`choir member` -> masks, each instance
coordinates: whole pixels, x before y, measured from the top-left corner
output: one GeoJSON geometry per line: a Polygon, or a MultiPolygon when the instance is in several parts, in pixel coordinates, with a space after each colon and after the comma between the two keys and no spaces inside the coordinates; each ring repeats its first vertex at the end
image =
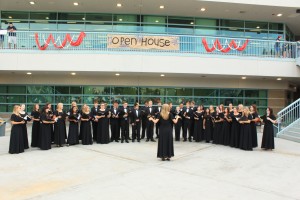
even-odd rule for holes
{"type": "Polygon", "coordinates": [[[265,150],[270,150],[275,149],[274,138],[274,129],[273,124],[277,123],[275,115],[273,113],[273,109],[269,107],[268,107],[266,111],[266,114],[260,118],[262,119],[264,124],[263,135],[262,139],[261,148],[265,150]]]}
{"type": "Polygon", "coordinates": [[[192,136],[194,141],[196,139],[193,137],[194,129],[194,112],[198,111],[197,110],[197,107],[195,106],[195,102],[193,101],[190,102],[190,107],[193,113],[190,120],[190,124],[191,138],[192,136]]]}
{"type": "Polygon", "coordinates": [[[203,105],[199,105],[197,108],[197,111],[194,112],[194,131],[193,136],[195,141],[198,142],[202,141],[204,139],[203,136],[204,136],[203,133],[203,124],[204,110],[203,105]]]}
{"type": "Polygon", "coordinates": [[[134,109],[132,110],[131,117],[132,133],[132,142],[135,142],[136,138],[139,143],[140,141],[140,133],[142,118],[142,113],[140,109],[139,111],[139,104],[137,103],[134,104],[134,109]]]}
{"type": "Polygon", "coordinates": [[[251,150],[252,152],[252,137],[251,128],[250,124],[252,119],[252,115],[251,115],[248,107],[246,107],[243,109],[243,113],[242,116],[239,121],[240,125],[241,123],[240,134],[240,139],[239,148],[245,150],[251,150]]]}
{"type": "Polygon", "coordinates": [[[191,143],[192,141],[192,135],[193,133],[191,131],[191,121],[193,117],[194,114],[192,109],[190,107],[190,102],[186,102],[186,106],[184,110],[183,111],[184,121],[184,125],[183,134],[184,142],[187,141],[187,131],[188,133],[188,138],[191,143]]]}
{"type": "Polygon", "coordinates": [[[149,106],[146,109],[145,115],[146,114],[148,119],[147,124],[147,137],[146,141],[147,143],[150,139],[152,142],[156,142],[153,138],[154,126],[154,122],[149,118],[155,118],[156,116],[156,110],[153,106],[153,102],[150,100],[148,103],[149,106]]]}
{"type": "Polygon", "coordinates": [[[73,107],[77,107],[77,104],[74,100],[71,104],[70,108],[67,114],[68,116],[71,112],[72,114],[72,111],[73,107]]]}
{"type": "Polygon", "coordinates": [[[241,116],[243,113],[244,108],[243,104],[239,104],[238,107],[238,111],[240,114],[241,116]]]}
{"type": "Polygon", "coordinates": [[[20,112],[21,112],[21,108],[19,105],[15,105],[13,109],[13,112],[10,119],[11,119],[11,126],[12,124],[11,131],[9,149],[9,153],[12,154],[16,154],[24,152],[24,142],[23,135],[24,137],[23,130],[23,126],[21,125],[25,124],[25,120],[21,117],[20,112]]]}
{"type": "Polygon", "coordinates": [[[216,109],[216,113],[215,111],[212,116],[213,116],[214,121],[213,138],[213,143],[216,144],[222,144],[223,142],[222,128],[224,115],[221,111],[219,107],[217,105],[216,109]]]}
{"type": "Polygon", "coordinates": [[[170,158],[174,156],[173,136],[172,131],[173,133],[172,127],[172,123],[177,123],[179,117],[175,118],[170,112],[170,108],[168,104],[163,104],[161,113],[160,114],[157,119],[156,119],[151,116],[149,120],[155,123],[159,122],[160,120],[159,134],[160,132],[158,143],[157,157],[162,159],[163,161],[166,160],[170,161],[170,158]]]}
{"type": "Polygon", "coordinates": [[[33,121],[32,127],[31,142],[31,147],[38,147],[39,145],[39,138],[40,132],[39,134],[40,128],[40,115],[39,104],[35,104],[33,107],[33,109],[31,113],[31,117],[33,121]]]}
{"type": "Polygon", "coordinates": [[[23,133],[24,148],[27,149],[29,149],[28,135],[27,130],[27,122],[30,121],[31,121],[31,119],[28,114],[25,110],[25,104],[21,104],[20,106],[21,106],[20,116],[24,119],[25,123],[21,125],[23,129],[22,133],[23,133]]]}
{"type": "Polygon", "coordinates": [[[41,113],[40,120],[41,120],[40,129],[39,146],[41,150],[46,150],[51,149],[51,145],[52,141],[51,137],[53,128],[53,125],[55,121],[52,118],[52,117],[49,106],[47,104],[43,109],[41,113]]]}
{"type": "Polygon", "coordinates": [[[74,106],[70,111],[68,118],[69,124],[69,130],[67,140],[67,145],[74,145],[79,144],[79,128],[78,124],[80,117],[80,115],[78,111],[78,107],[76,106],[74,106]]]}
{"type": "Polygon", "coordinates": [[[242,116],[238,111],[236,107],[234,107],[233,110],[233,112],[231,116],[232,120],[231,132],[230,137],[230,146],[232,147],[239,148],[240,132],[240,125],[239,120],[241,117],[242,116]]]}
{"type": "Polygon", "coordinates": [[[111,114],[110,122],[111,128],[111,142],[116,141],[114,142],[119,142],[120,132],[120,114],[119,105],[117,101],[114,101],[113,106],[114,107],[110,110],[111,114]]]}
{"type": "Polygon", "coordinates": [[[121,143],[125,142],[124,141],[124,139],[126,143],[129,143],[129,121],[130,109],[128,108],[128,104],[125,100],[123,103],[123,106],[119,109],[120,111],[120,116],[121,132],[121,143]]]}
{"type": "MultiPolygon", "coordinates": [[[[49,111],[48,115],[49,113],[49,118],[50,116],[52,120],[53,119],[53,115],[52,106],[50,103],[46,103],[45,107],[48,107],[49,108],[48,113],[49,111]]],[[[53,124],[50,125],[51,129],[51,139],[53,145],[54,143],[54,129],[53,124]]]]}
{"type": "Polygon", "coordinates": [[[148,107],[148,101],[145,101],[144,105],[141,109],[142,115],[142,132],[141,139],[144,139],[145,137],[147,126],[147,124],[148,120],[146,111],[148,107]]]}
{"type": "Polygon", "coordinates": [[[204,133],[204,137],[206,141],[206,143],[209,143],[210,142],[212,138],[213,128],[213,119],[211,115],[210,110],[208,107],[205,111],[205,113],[203,119],[203,125],[204,133]]]}
{"type": "Polygon", "coordinates": [[[103,144],[107,144],[110,142],[109,131],[109,119],[111,116],[111,115],[110,111],[105,108],[105,104],[103,103],[100,104],[100,109],[99,109],[95,118],[96,118],[98,122],[97,131],[97,143],[103,144]]]}
{"type": "Polygon", "coordinates": [[[252,142],[253,148],[258,147],[257,134],[257,130],[256,123],[260,121],[260,117],[259,119],[258,114],[257,108],[255,104],[253,104],[252,106],[251,104],[250,110],[251,116],[252,114],[252,119],[250,124],[251,128],[252,136],[252,142]]]}
{"type": "Polygon", "coordinates": [[[80,128],[81,132],[82,142],[83,145],[89,145],[93,144],[93,141],[91,127],[91,123],[90,123],[92,118],[89,106],[85,106],[82,111],[81,114],[80,118],[81,120],[80,128]]]}
{"type": "Polygon", "coordinates": [[[63,103],[59,103],[57,104],[57,108],[53,113],[53,117],[55,121],[54,126],[54,143],[55,143],[57,147],[61,147],[66,143],[65,138],[66,140],[66,123],[65,125],[66,114],[63,110],[63,103]]]}
{"type": "MultiPolygon", "coordinates": [[[[184,104],[182,103],[179,104],[180,111],[182,114],[183,116],[184,104]]],[[[186,118],[182,117],[181,121],[182,120],[181,126],[182,132],[183,134],[184,128],[184,119],[186,118]]]]}
{"type": "Polygon", "coordinates": [[[229,146],[230,144],[231,127],[231,123],[232,121],[231,117],[230,110],[229,108],[225,108],[224,113],[224,119],[222,128],[223,142],[222,144],[226,145],[224,146],[229,146]]]}
{"type": "MultiPolygon", "coordinates": [[[[160,99],[157,104],[156,111],[156,118],[158,118],[160,114],[162,106],[161,105],[160,99]]],[[[159,121],[155,124],[156,134],[156,138],[160,137],[159,136],[159,130],[160,122],[159,121]]]]}
{"type": "Polygon", "coordinates": [[[175,141],[180,141],[180,133],[182,128],[183,116],[183,110],[178,106],[177,108],[176,106],[175,116],[178,116],[177,119],[178,117],[178,120],[176,124],[175,125],[175,141]]]}
{"type": "Polygon", "coordinates": [[[228,107],[229,109],[229,113],[232,114],[233,112],[233,104],[231,103],[230,102],[228,107]]]}
{"type": "MultiPolygon", "coordinates": [[[[92,117],[93,121],[92,119],[93,134],[93,140],[96,141],[97,137],[97,130],[98,122],[94,119],[96,118],[92,117]]],[[[92,108],[91,109],[91,114],[92,116],[96,116],[99,109],[98,101],[96,98],[94,101],[94,104],[92,108]]]]}

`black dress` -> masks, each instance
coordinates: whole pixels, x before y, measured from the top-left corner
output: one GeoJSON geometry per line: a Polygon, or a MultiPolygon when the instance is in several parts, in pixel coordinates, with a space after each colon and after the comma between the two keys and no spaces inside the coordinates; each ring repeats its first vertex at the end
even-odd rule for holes
{"type": "Polygon", "coordinates": [[[241,118],[241,114],[234,115],[234,114],[233,112],[231,117],[232,119],[231,133],[230,138],[230,146],[232,147],[239,148],[240,134],[240,123],[237,121],[241,118]]]}
{"type": "Polygon", "coordinates": [[[194,128],[193,139],[197,142],[199,142],[203,140],[204,139],[203,128],[203,112],[194,112],[194,120],[195,120],[194,124],[194,128]]]}
{"type": "MultiPolygon", "coordinates": [[[[241,124],[240,133],[240,139],[239,148],[245,150],[252,150],[253,146],[252,145],[252,135],[250,123],[243,123],[245,124],[241,124]]],[[[242,121],[252,120],[252,116],[250,113],[248,117],[244,116],[239,120],[242,121]]]]}
{"type": "MultiPolygon", "coordinates": [[[[23,133],[23,129],[22,124],[14,124],[16,125],[12,125],[10,139],[9,149],[9,153],[14,154],[16,154],[24,152],[24,142],[23,138],[24,134],[23,133]]],[[[11,121],[17,122],[21,122],[25,120],[19,116],[15,114],[12,114],[11,117],[11,121]]]]}
{"type": "Polygon", "coordinates": [[[69,125],[69,129],[67,141],[67,144],[72,145],[79,144],[79,131],[78,120],[79,114],[77,113],[73,114],[70,114],[69,116],[69,120],[77,120],[75,121],[70,121],[69,125]]]}
{"type": "MultiPolygon", "coordinates": [[[[271,121],[267,120],[267,116],[266,115],[262,117],[262,119],[264,123],[264,127],[262,141],[261,148],[266,149],[275,149],[274,138],[274,132],[273,123],[271,121]]],[[[269,119],[276,120],[275,116],[273,115],[268,117],[271,118],[269,119]]]]}
{"type": "MultiPolygon", "coordinates": [[[[253,148],[258,147],[257,134],[257,130],[256,123],[252,121],[251,120],[250,127],[251,125],[252,140],[252,144],[253,148]]],[[[252,119],[258,118],[258,114],[256,113],[252,113],[252,119]]]]}
{"type": "Polygon", "coordinates": [[[66,114],[63,112],[58,112],[56,109],[53,114],[57,117],[61,116],[59,117],[61,118],[57,118],[57,120],[54,124],[54,143],[59,146],[61,146],[65,144],[67,142],[65,141],[66,135],[66,129],[65,120],[66,114]]]}
{"type": "Polygon", "coordinates": [[[104,144],[108,144],[110,142],[109,129],[109,119],[107,117],[109,114],[108,110],[104,110],[104,111],[99,109],[97,113],[97,116],[105,116],[104,118],[100,118],[98,119],[97,134],[97,143],[104,144]]]}
{"type": "MultiPolygon", "coordinates": [[[[83,121],[81,120],[80,131],[81,129],[82,144],[85,145],[89,145],[93,144],[93,141],[91,129],[91,122],[90,120],[86,121],[83,121]]],[[[90,113],[87,114],[83,112],[82,111],[81,116],[82,114],[81,119],[88,119],[90,118],[90,113]]]]}
{"type": "Polygon", "coordinates": [[[207,143],[211,141],[212,137],[213,128],[213,124],[211,115],[204,115],[205,122],[204,137],[207,143]]]}
{"type": "Polygon", "coordinates": [[[42,113],[40,119],[41,120],[40,127],[39,148],[40,147],[41,150],[46,150],[51,149],[51,144],[52,140],[51,137],[53,124],[43,123],[43,121],[51,121],[51,118],[49,114],[42,113]]]}
{"type": "Polygon", "coordinates": [[[169,117],[170,118],[166,120],[159,116],[160,125],[159,128],[159,135],[158,144],[157,157],[160,158],[170,158],[174,156],[173,136],[173,124],[172,119],[174,119],[174,117],[170,112],[169,117]]]}
{"type": "MultiPolygon", "coordinates": [[[[39,147],[39,137],[40,125],[40,121],[37,121],[33,120],[32,128],[31,141],[31,147],[39,147]]],[[[31,115],[34,119],[36,119],[40,120],[40,112],[38,111],[33,111],[32,110],[31,115]]]]}
{"type": "MultiPolygon", "coordinates": [[[[224,146],[229,146],[230,144],[231,128],[231,122],[229,122],[224,118],[222,129],[223,142],[222,144],[226,145],[224,146]]],[[[231,119],[230,115],[225,116],[230,120],[231,119]]]]}
{"type": "Polygon", "coordinates": [[[26,121],[24,118],[29,115],[28,114],[27,112],[24,113],[19,115],[23,118],[23,119],[25,122],[25,124],[21,124],[22,130],[23,128],[22,134],[23,132],[23,137],[24,147],[25,149],[29,149],[28,135],[27,130],[27,121],[30,121],[27,117],[26,121]]]}
{"type": "Polygon", "coordinates": [[[222,139],[223,141],[222,129],[223,121],[220,121],[219,120],[223,119],[224,118],[224,114],[222,113],[216,113],[216,111],[213,115],[213,116],[215,120],[214,128],[213,133],[213,143],[216,144],[221,144],[223,143],[222,139]],[[215,121],[219,121],[217,122],[215,121]]]}

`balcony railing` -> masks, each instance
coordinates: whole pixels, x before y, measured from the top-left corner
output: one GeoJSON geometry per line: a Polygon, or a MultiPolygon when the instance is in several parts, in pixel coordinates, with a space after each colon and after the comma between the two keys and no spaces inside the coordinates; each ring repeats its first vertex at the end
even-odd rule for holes
{"type": "Polygon", "coordinates": [[[8,42],[8,35],[3,35],[2,46],[0,43],[0,52],[20,52],[27,51],[42,52],[79,53],[83,51],[90,53],[102,53],[124,53],[153,54],[182,55],[193,56],[204,55],[231,56],[252,57],[280,59],[284,60],[289,59],[293,60],[300,57],[300,44],[296,42],[286,42],[284,41],[276,42],[276,40],[264,40],[241,38],[229,38],[221,37],[201,36],[179,35],[148,34],[120,33],[94,32],[87,32],[78,46],[78,41],[82,35],[78,32],[46,32],[42,31],[38,32],[29,31],[23,32],[18,30],[17,35],[17,44],[15,50],[13,44],[9,49],[8,42]],[[165,38],[172,37],[176,39],[176,49],[165,48],[148,48],[128,47],[120,45],[119,47],[111,47],[109,39],[112,33],[115,36],[120,36],[135,37],[137,40],[142,37],[157,37],[165,38]],[[63,44],[67,34],[69,34],[69,41],[63,44]],[[56,47],[51,40],[47,40],[51,34],[56,47]],[[77,42],[77,46],[70,45],[70,42],[74,43],[77,42]],[[49,45],[46,49],[45,46],[49,45]]]}

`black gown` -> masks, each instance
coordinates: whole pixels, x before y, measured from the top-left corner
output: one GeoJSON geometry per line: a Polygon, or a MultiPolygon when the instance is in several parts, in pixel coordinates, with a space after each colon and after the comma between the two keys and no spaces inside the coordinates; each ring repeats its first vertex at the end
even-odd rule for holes
{"type": "Polygon", "coordinates": [[[70,114],[69,117],[70,120],[76,120],[76,122],[74,121],[70,121],[69,125],[69,129],[67,141],[67,144],[72,145],[79,144],[79,131],[78,120],[79,114],[77,113],[73,114],[70,114]]]}
{"type": "MultiPolygon", "coordinates": [[[[226,145],[224,146],[229,146],[230,144],[231,128],[231,122],[229,122],[224,118],[222,130],[223,142],[222,144],[226,145]]],[[[231,119],[230,115],[227,115],[227,119],[231,119]]]]}
{"type": "MultiPolygon", "coordinates": [[[[33,120],[32,128],[31,141],[31,147],[39,147],[39,137],[40,125],[40,121],[37,121],[33,120]]],[[[40,119],[40,112],[38,111],[33,111],[32,110],[31,115],[34,119],[40,119]]]]}
{"type": "MultiPolygon", "coordinates": [[[[266,149],[275,149],[274,136],[274,132],[273,123],[271,121],[267,120],[267,116],[266,115],[262,117],[262,119],[264,123],[263,135],[262,140],[261,148],[266,149]]],[[[276,117],[273,115],[268,117],[271,118],[269,119],[276,120],[276,117]]]]}
{"type": "Polygon", "coordinates": [[[160,125],[159,128],[159,135],[158,144],[157,157],[160,158],[170,158],[174,156],[173,136],[173,125],[172,119],[174,119],[174,117],[170,112],[169,117],[170,118],[166,120],[159,116],[160,125]]]}
{"type": "MultiPolygon", "coordinates": [[[[257,134],[257,130],[256,123],[252,121],[250,124],[251,128],[252,138],[252,144],[253,148],[258,147],[257,134]]],[[[252,119],[258,118],[258,114],[256,113],[252,113],[252,119]]]]}
{"type": "Polygon", "coordinates": [[[61,146],[65,144],[66,143],[65,138],[66,140],[66,129],[65,120],[66,114],[63,112],[58,112],[56,109],[53,114],[57,117],[61,116],[60,117],[62,118],[58,118],[56,122],[54,124],[54,143],[59,146],[61,146]]]}
{"type": "Polygon", "coordinates": [[[233,112],[231,117],[232,119],[231,131],[230,138],[230,146],[232,147],[239,148],[240,136],[240,123],[237,121],[241,118],[241,114],[234,115],[234,114],[233,112]]]}
{"type": "MultiPolygon", "coordinates": [[[[27,130],[27,121],[31,121],[27,118],[28,119],[24,120],[25,122],[25,124],[21,124],[22,130],[23,128],[22,134],[23,132],[23,137],[24,147],[25,149],[29,149],[28,135],[27,130]]],[[[27,116],[28,116],[28,114],[26,111],[24,114],[20,114],[20,115],[23,119],[27,116]]]]}
{"type": "MultiPolygon", "coordinates": [[[[22,124],[14,124],[16,125],[12,125],[10,139],[9,149],[9,153],[14,154],[16,154],[24,152],[24,142],[23,138],[24,134],[23,133],[23,129],[22,124]]],[[[17,122],[21,122],[25,120],[19,116],[15,114],[12,114],[11,117],[11,121],[17,122]]]]}
{"type": "Polygon", "coordinates": [[[203,140],[204,139],[203,128],[203,112],[194,112],[194,121],[195,120],[194,124],[194,128],[193,139],[197,142],[199,142],[203,140]],[[195,118],[198,118],[198,120],[196,119],[195,118]]]}
{"type": "MultiPolygon", "coordinates": [[[[239,148],[245,150],[249,150],[251,151],[253,147],[252,144],[252,135],[250,123],[243,123],[245,124],[241,124],[240,129],[240,139],[239,148]]],[[[248,117],[244,116],[239,120],[242,121],[252,120],[252,116],[250,113],[248,117]]]]}
{"type": "Polygon", "coordinates": [[[211,141],[212,139],[213,127],[213,123],[211,115],[204,115],[205,122],[204,137],[207,143],[211,141]]]}
{"type": "Polygon", "coordinates": [[[42,121],[51,121],[51,116],[50,118],[49,114],[42,113],[40,119],[41,120],[40,127],[39,148],[40,147],[41,150],[46,150],[51,149],[51,145],[52,141],[51,137],[53,128],[53,124],[42,123],[44,122],[42,121]]]}
{"type": "Polygon", "coordinates": [[[104,144],[108,144],[110,142],[109,129],[109,119],[107,117],[109,113],[108,114],[108,110],[105,110],[103,111],[99,109],[97,113],[97,116],[105,116],[104,118],[100,118],[98,119],[97,134],[97,143],[104,144]]]}
{"type": "MultiPolygon", "coordinates": [[[[222,131],[223,121],[218,121],[220,122],[216,122],[214,123],[213,138],[213,143],[216,144],[222,144],[223,142],[223,138],[222,131]]],[[[216,120],[220,120],[224,118],[224,114],[223,113],[219,113],[219,114],[215,112],[213,115],[214,119],[216,120]]]]}
{"type": "MultiPolygon", "coordinates": [[[[89,120],[87,121],[81,121],[81,125],[80,126],[82,143],[84,145],[89,145],[93,144],[93,141],[91,129],[91,121],[89,120]]],[[[90,113],[87,114],[83,112],[80,114],[82,115],[81,118],[84,119],[89,119],[90,117],[90,113]]]]}

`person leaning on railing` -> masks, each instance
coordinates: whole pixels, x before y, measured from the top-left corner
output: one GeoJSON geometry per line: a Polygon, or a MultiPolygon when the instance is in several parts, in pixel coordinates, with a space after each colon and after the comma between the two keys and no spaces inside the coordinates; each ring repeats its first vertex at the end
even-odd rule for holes
{"type": "Polygon", "coordinates": [[[8,44],[10,49],[11,47],[12,42],[14,44],[14,48],[16,49],[17,39],[16,33],[17,29],[16,28],[13,24],[14,23],[9,23],[9,26],[7,27],[8,35],[8,44]]]}
{"type": "MultiPolygon", "coordinates": [[[[4,39],[4,35],[2,34],[0,34],[0,48],[3,48],[4,39]]],[[[0,26],[0,30],[3,30],[1,28],[0,26]]]]}

